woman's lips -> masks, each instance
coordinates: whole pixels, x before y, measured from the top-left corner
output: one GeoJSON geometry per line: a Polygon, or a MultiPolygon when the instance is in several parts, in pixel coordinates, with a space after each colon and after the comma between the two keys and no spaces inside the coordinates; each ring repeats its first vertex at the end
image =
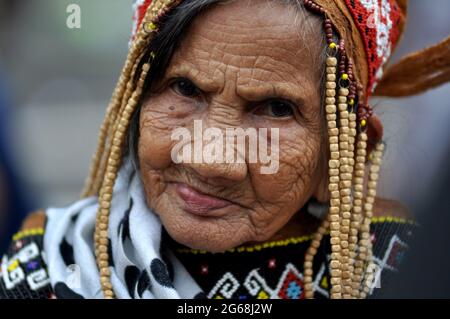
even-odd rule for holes
{"type": "Polygon", "coordinates": [[[213,211],[231,205],[231,202],[212,196],[201,193],[188,185],[183,183],[176,183],[176,191],[179,196],[184,200],[185,205],[184,209],[190,213],[197,215],[204,216],[217,216],[220,212],[215,212],[213,211]]]}

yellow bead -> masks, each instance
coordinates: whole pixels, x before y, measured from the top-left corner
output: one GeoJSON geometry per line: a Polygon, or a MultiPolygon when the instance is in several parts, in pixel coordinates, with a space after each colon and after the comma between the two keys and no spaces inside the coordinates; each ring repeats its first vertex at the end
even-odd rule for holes
{"type": "Polygon", "coordinates": [[[19,262],[17,259],[15,260],[9,265],[7,269],[8,269],[9,272],[11,272],[15,270],[15,269],[19,267],[19,262]]]}
{"type": "Polygon", "coordinates": [[[336,43],[333,42],[329,44],[329,48],[331,49],[335,49],[336,47],[336,43]]]}
{"type": "Polygon", "coordinates": [[[348,80],[348,75],[344,73],[342,76],[343,81],[344,80],[348,80]]]}
{"type": "Polygon", "coordinates": [[[363,119],[361,122],[361,126],[364,127],[365,127],[367,123],[366,120],[363,119]]]}
{"type": "Polygon", "coordinates": [[[352,106],[354,105],[354,99],[350,99],[348,103],[351,107],[352,106]]]}

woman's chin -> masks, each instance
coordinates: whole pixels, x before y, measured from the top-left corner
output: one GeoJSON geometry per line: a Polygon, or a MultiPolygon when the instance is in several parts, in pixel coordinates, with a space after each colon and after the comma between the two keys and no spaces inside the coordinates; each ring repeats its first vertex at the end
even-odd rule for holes
{"type": "Polygon", "coordinates": [[[234,227],[234,223],[231,223],[223,217],[205,217],[192,214],[181,209],[176,209],[171,211],[170,216],[163,216],[166,214],[159,214],[162,222],[169,235],[177,242],[192,249],[205,250],[211,252],[222,252],[233,248],[242,244],[246,241],[245,237],[247,237],[243,231],[240,231],[234,227]]]}
{"type": "Polygon", "coordinates": [[[167,189],[154,209],[155,213],[159,216],[163,225],[169,234],[176,242],[193,249],[205,250],[212,252],[222,252],[233,248],[242,244],[248,240],[250,236],[250,228],[243,226],[249,223],[244,219],[248,213],[237,205],[230,205],[209,211],[201,209],[197,210],[191,205],[187,205],[176,195],[167,189]]]}

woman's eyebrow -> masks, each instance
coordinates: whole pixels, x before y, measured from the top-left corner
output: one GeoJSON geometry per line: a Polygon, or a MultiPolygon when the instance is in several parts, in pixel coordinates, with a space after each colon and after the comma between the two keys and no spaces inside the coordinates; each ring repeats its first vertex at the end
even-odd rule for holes
{"type": "Polygon", "coordinates": [[[248,85],[242,86],[238,85],[236,91],[239,96],[246,100],[253,101],[260,101],[265,100],[271,98],[280,98],[291,101],[300,107],[304,105],[304,97],[299,93],[303,90],[296,85],[285,83],[270,83],[266,82],[261,84],[253,85],[248,85]]]}
{"type": "Polygon", "coordinates": [[[220,86],[212,79],[208,77],[203,73],[202,73],[194,66],[190,64],[181,64],[177,65],[170,66],[166,73],[166,78],[170,78],[183,77],[187,78],[190,80],[202,90],[212,92],[220,90],[220,86]]]}

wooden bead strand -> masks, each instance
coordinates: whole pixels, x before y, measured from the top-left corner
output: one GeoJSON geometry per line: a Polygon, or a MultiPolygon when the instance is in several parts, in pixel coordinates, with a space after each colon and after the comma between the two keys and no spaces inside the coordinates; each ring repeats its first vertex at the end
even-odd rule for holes
{"type": "MultiPolygon", "coordinates": [[[[353,285],[352,281],[354,272],[354,263],[355,259],[358,240],[358,235],[360,223],[360,215],[361,209],[359,212],[355,212],[354,208],[356,187],[361,191],[362,187],[357,187],[355,182],[353,179],[352,183],[353,191],[352,196],[351,215],[349,237],[348,236],[349,246],[348,245],[349,253],[349,266],[350,280],[349,284],[351,288],[349,289],[353,292],[353,285]]],[[[353,108],[349,115],[349,138],[348,146],[349,144],[348,157],[348,162],[350,173],[354,179],[354,174],[361,174],[361,172],[356,173],[358,165],[358,169],[362,166],[355,164],[355,142],[357,133],[356,114],[353,108]]],[[[353,298],[353,293],[351,293],[351,294],[353,298]]]]}
{"type": "Polygon", "coordinates": [[[127,86],[131,78],[133,68],[139,63],[139,57],[147,48],[154,35],[154,29],[151,33],[144,26],[145,23],[150,24],[156,24],[164,13],[171,7],[179,3],[179,0],[154,0],[147,9],[142,25],[132,41],[126,60],[105,115],[105,118],[100,130],[97,149],[92,159],[90,170],[81,195],[83,197],[98,195],[105,174],[106,164],[112,143],[111,139],[114,133],[113,125],[118,121],[119,112],[127,86]]]}
{"type": "MultiPolygon", "coordinates": [[[[339,53],[339,66],[337,60],[327,59],[326,108],[330,150],[329,173],[330,208],[328,217],[330,228],[331,256],[330,269],[330,277],[331,288],[330,295],[331,299],[367,297],[368,290],[361,289],[361,284],[366,268],[367,259],[372,253],[371,243],[362,239],[369,236],[371,212],[372,208],[369,204],[375,200],[369,197],[364,199],[364,183],[367,142],[366,125],[373,112],[368,105],[359,105],[355,115],[355,104],[361,104],[363,88],[361,84],[356,82],[353,73],[353,60],[346,55],[343,41],[339,41],[339,47],[333,40],[333,26],[324,9],[317,5],[311,0],[304,0],[305,8],[324,17],[325,34],[329,52],[339,53]],[[338,106],[339,110],[339,129],[336,122],[336,86],[340,87],[338,106]],[[359,124],[360,130],[359,135],[356,128],[359,124]],[[357,140],[356,147],[356,158],[355,155],[355,140],[357,140]],[[358,89],[360,96],[355,96],[358,89]],[[363,221],[363,208],[365,214],[363,221]]],[[[307,281],[312,281],[308,270],[307,281]]],[[[307,262],[305,269],[313,265],[307,262]]],[[[373,194],[373,190],[368,190],[369,194],[373,194]]],[[[370,274],[366,276],[366,281],[370,278],[370,274]]],[[[308,298],[313,295],[308,291],[308,298]]],[[[312,254],[307,254],[308,260],[312,254]]]]}
{"type": "Polygon", "coordinates": [[[349,78],[350,84],[349,90],[348,103],[350,107],[354,107],[355,103],[356,93],[356,82],[354,81],[353,68],[353,63],[352,59],[349,58],[348,61],[347,69],[347,73],[349,78]]]}
{"type": "MultiPolygon", "coordinates": [[[[330,228],[331,255],[330,268],[330,282],[331,286],[330,295],[331,299],[340,299],[342,296],[341,275],[341,248],[340,231],[341,223],[340,208],[341,204],[340,185],[340,158],[339,129],[337,123],[336,90],[339,79],[337,75],[338,60],[335,56],[339,51],[339,47],[334,41],[333,27],[330,19],[326,17],[325,12],[321,7],[309,0],[305,0],[304,3],[306,8],[320,15],[325,16],[324,26],[327,44],[326,77],[326,114],[330,153],[330,158],[328,163],[329,173],[329,183],[328,187],[330,194],[330,206],[327,224],[330,228]]],[[[311,247],[306,256],[304,269],[305,268],[306,273],[305,277],[307,282],[305,295],[308,299],[313,297],[312,284],[312,260],[317,250],[315,246],[319,244],[322,237],[320,230],[324,230],[323,226],[316,235],[311,247]]],[[[343,130],[347,131],[348,128],[343,130]]]]}
{"type": "Polygon", "coordinates": [[[314,258],[317,253],[317,250],[320,246],[322,239],[329,227],[329,221],[327,218],[323,220],[321,225],[313,236],[311,244],[305,254],[304,266],[303,275],[305,298],[307,299],[311,299],[314,297],[313,282],[313,262],[314,258]]]}
{"type": "Polygon", "coordinates": [[[99,136],[99,144],[93,159],[90,172],[82,195],[87,196],[97,195],[99,199],[99,206],[97,214],[94,236],[96,261],[99,268],[101,287],[105,298],[114,298],[114,293],[110,278],[108,247],[108,233],[109,217],[113,188],[122,159],[122,151],[131,117],[136,108],[141,96],[146,76],[150,67],[148,63],[144,64],[137,85],[133,88],[132,80],[139,64],[152,39],[154,32],[157,28],[153,28],[173,5],[179,4],[180,0],[154,0],[148,7],[137,34],[133,40],[124,66],[110,102],[99,136]],[[149,31],[146,25],[151,26],[149,31]]]}
{"type": "MultiPolygon", "coordinates": [[[[331,283],[330,296],[333,300],[342,298],[341,274],[341,243],[340,234],[341,222],[340,209],[341,205],[340,186],[340,132],[337,123],[336,90],[339,79],[337,75],[338,59],[334,56],[330,56],[339,53],[339,46],[334,42],[333,27],[330,19],[325,16],[324,26],[327,44],[328,57],[326,63],[326,113],[330,153],[330,158],[328,163],[329,173],[329,183],[328,187],[330,194],[330,207],[328,216],[330,231],[331,252],[330,271],[330,285],[331,283]]],[[[305,1],[305,7],[319,14],[325,15],[323,8],[315,4],[311,1],[305,1]]]]}
{"type": "MultiPolygon", "coordinates": [[[[118,119],[120,114],[122,113],[134,91],[136,89],[134,81],[138,66],[139,66],[143,56],[145,55],[145,51],[133,54],[133,59],[131,63],[128,64],[133,65],[129,71],[128,80],[121,93],[123,98],[117,100],[117,105],[114,105],[116,109],[113,116],[111,116],[111,131],[110,136],[115,133],[120,122],[118,119]]],[[[110,159],[109,160],[109,155],[111,151],[112,141],[110,140],[106,147],[105,152],[106,155],[103,160],[98,167],[99,174],[97,179],[95,181],[95,187],[99,189],[103,181],[102,177],[104,176],[106,168],[107,163],[110,159]]]]}
{"type": "MultiPolygon", "coordinates": [[[[142,56],[147,48],[151,38],[149,33],[140,32],[132,43],[123,69],[120,76],[107,111],[106,117],[100,133],[99,144],[91,166],[91,171],[88,177],[85,189],[83,196],[97,195],[101,199],[106,192],[107,195],[112,193],[112,185],[102,185],[106,175],[107,162],[115,166],[119,166],[121,158],[117,153],[112,153],[113,144],[113,140],[124,140],[126,135],[124,130],[117,133],[117,127],[121,125],[120,115],[123,111],[124,100],[128,100],[130,96],[129,92],[133,91],[132,79],[142,56]]],[[[100,226],[95,229],[94,238],[96,245],[95,252],[98,257],[101,252],[97,246],[98,241],[105,243],[105,240],[100,238],[101,229],[105,227],[103,223],[108,222],[108,216],[97,214],[96,223],[100,226]]],[[[156,6],[161,7],[161,1],[154,1],[147,9],[144,20],[145,22],[149,18],[152,6],[156,6]]],[[[102,260],[97,257],[97,261],[99,265],[104,265],[107,261],[102,260]]]]}
{"type": "MultiPolygon", "coordinates": [[[[99,268],[101,285],[105,298],[109,299],[114,297],[110,276],[108,248],[108,231],[110,208],[112,197],[112,188],[120,167],[120,161],[112,162],[108,162],[106,172],[99,198],[99,206],[97,214],[97,219],[95,227],[96,239],[95,243],[97,262],[99,268]]],[[[135,90],[129,100],[119,120],[120,126],[114,135],[110,157],[121,158],[124,139],[122,138],[128,128],[131,117],[136,108],[141,95],[143,86],[150,67],[149,64],[143,64],[142,71],[135,90]]]]}
{"type": "Polygon", "coordinates": [[[318,5],[311,0],[305,0],[303,1],[305,8],[306,8],[311,11],[319,15],[324,15],[325,13],[324,9],[319,5],[318,5]]]}
{"type": "MultiPolygon", "coordinates": [[[[357,237],[361,224],[361,220],[364,197],[364,181],[367,143],[368,138],[366,132],[363,131],[358,134],[356,148],[356,152],[354,176],[354,184],[353,201],[352,218],[351,229],[355,229],[354,233],[357,237]]],[[[357,298],[359,297],[360,290],[360,286],[364,269],[364,261],[359,257],[365,257],[362,255],[360,250],[359,255],[355,253],[355,257],[352,282],[352,297],[357,298]]],[[[354,238],[352,236],[352,240],[358,240],[358,237],[354,238]]]]}
{"type": "Polygon", "coordinates": [[[133,58],[136,54],[133,46],[131,47],[124,66],[106,112],[106,115],[101,127],[99,137],[97,150],[93,157],[89,175],[86,181],[84,189],[82,193],[82,197],[93,196],[99,189],[103,179],[107,155],[109,154],[109,149],[111,144],[109,139],[109,148],[108,145],[107,136],[111,136],[113,132],[113,127],[119,113],[119,109],[122,103],[122,99],[128,83],[130,81],[132,68],[137,63],[133,58]]]}
{"type": "Polygon", "coordinates": [[[340,201],[339,184],[340,180],[339,169],[340,164],[339,159],[339,128],[337,127],[336,100],[336,77],[337,57],[327,57],[326,80],[326,112],[328,131],[330,154],[330,159],[328,164],[329,170],[329,190],[331,195],[329,216],[330,224],[331,258],[330,266],[331,268],[331,298],[336,299],[341,299],[341,287],[340,282],[341,278],[340,261],[341,256],[340,253],[341,248],[340,243],[340,201]]]}
{"type": "MultiPolygon", "coordinates": [[[[348,75],[349,89],[349,94],[347,97],[348,109],[349,113],[348,122],[349,131],[348,138],[348,145],[347,158],[349,173],[352,177],[350,191],[352,194],[353,188],[353,177],[355,165],[354,150],[355,152],[355,140],[357,133],[357,125],[356,121],[357,117],[355,111],[354,105],[355,97],[355,91],[356,85],[354,81],[353,68],[353,64],[351,59],[347,58],[347,69],[346,74],[348,75]]],[[[358,240],[359,222],[359,215],[353,212],[353,197],[352,195],[350,206],[350,227],[348,237],[348,249],[349,253],[348,268],[348,272],[350,276],[345,282],[347,292],[345,298],[352,298],[352,282],[354,267],[354,262],[356,254],[356,249],[358,240]]]]}
{"type": "MultiPolygon", "coordinates": [[[[132,82],[140,59],[131,60],[131,58],[127,60],[125,70],[130,74],[126,75],[129,80],[126,86],[122,85],[120,93],[123,98],[116,98],[116,101],[113,107],[114,108],[113,112],[109,113],[109,130],[108,135],[120,140],[125,139],[126,133],[116,133],[118,125],[120,125],[120,120],[119,115],[122,114],[124,108],[123,103],[124,99],[127,98],[127,104],[136,87],[132,82]],[[130,61],[134,61],[131,64],[130,61]]],[[[95,189],[98,189],[98,195],[100,199],[106,189],[101,187],[105,176],[108,162],[118,166],[121,159],[116,156],[110,157],[113,144],[113,140],[111,137],[103,149],[104,155],[97,166],[97,175],[93,183],[95,189]]],[[[105,221],[107,217],[98,215],[96,222],[100,224],[105,221]]],[[[94,236],[96,241],[99,237],[99,233],[100,229],[96,229],[94,236]]],[[[133,50],[129,53],[132,57],[136,56],[133,50]]],[[[110,193],[112,192],[112,187],[108,187],[106,190],[110,193]]],[[[120,82],[124,84],[124,77],[121,77],[120,82]]]]}
{"type": "Polygon", "coordinates": [[[347,102],[348,90],[347,88],[341,88],[339,91],[339,99],[338,103],[340,128],[339,129],[339,140],[340,170],[339,168],[340,176],[339,190],[340,202],[340,218],[341,216],[340,233],[341,261],[341,269],[343,292],[343,298],[350,298],[351,294],[351,287],[349,267],[349,245],[348,240],[350,228],[351,208],[351,188],[352,176],[348,156],[349,145],[348,141],[349,135],[349,115],[347,102]]]}
{"type": "Polygon", "coordinates": [[[381,142],[376,145],[374,150],[371,155],[371,163],[369,173],[369,180],[367,184],[367,194],[364,206],[364,228],[361,235],[360,246],[365,247],[367,252],[365,261],[366,267],[365,275],[363,279],[363,285],[361,293],[361,298],[366,298],[371,288],[374,279],[373,274],[375,268],[372,259],[372,242],[370,232],[370,225],[373,214],[373,207],[375,200],[380,168],[384,150],[384,144],[381,142]]]}

